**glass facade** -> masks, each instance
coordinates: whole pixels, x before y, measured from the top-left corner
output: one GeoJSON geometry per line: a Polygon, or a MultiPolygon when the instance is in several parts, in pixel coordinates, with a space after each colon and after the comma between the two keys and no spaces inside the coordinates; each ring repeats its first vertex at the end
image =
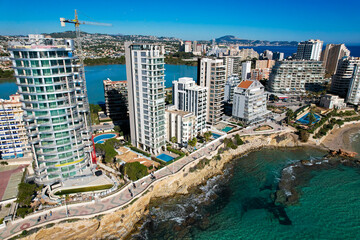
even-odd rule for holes
{"type": "Polygon", "coordinates": [[[74,47],[60,46],[44,47],[38,46],[34,49],[18,46],[14,49],[10,49],[19,91],[22,97],[23,106],[27,132],[36,163],[36,182],[46,184],[64,180],[71,177],[85,174],[86,169],[90,166],[90,153],[92,149],[91,134],[91,128],[88,103],[85,84],[85,78],[82,67],[79,62],[77,57],[73,56],[74,47]]]}

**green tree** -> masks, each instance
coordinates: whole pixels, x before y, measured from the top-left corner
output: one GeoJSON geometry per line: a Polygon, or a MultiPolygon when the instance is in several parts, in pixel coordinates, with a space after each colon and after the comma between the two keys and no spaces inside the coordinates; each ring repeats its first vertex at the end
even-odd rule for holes
{"type": "Polygon", "coordinates": [[[95,104],[90,104],[90,110],[92,113],[96,113],[96,114],[101,111],[102,111],[101,107],[99,105],[95,104]]]}
{"type": "Polygon", "coordinates": [[[236,134],[235,136],[236,144],[239,146],[244,144],[243,140],[240,138],[239,134],[236,134]]]}
{"type": "Polygon", "coordinates": [[[19,203],[20,206],[29,206],[33,197],[38,189],[36,185],[23,182],[21,182],[18,186],[18,194],[16,202],[19,203]]]}
{"type": "Polygon", "coordinates": [[[299,131],[299,138],[301,142],[307,142],[309,138],[310,135],[306,130],[302,129],[299,131]]]}
{"type": "Polygon", "coordinates": [[[177,142],[177,138],[175,136],[171,137],[171,140],[170,141],[175,144],[177,142]]]}
{"type": "Polygon", "coordinates": [[[126,163],[124,167],[123,168],[123,174],[128,176],[130,180],[135,181],[147,175],[148,174],[148,170],[146,166],[143,165],[138,162],[132,162],[130,163],[126,163]]]}
{"type": "Polygon", "coordinates": [[[190,146],[194,148],[196,146],[197,142],[197,138],[195,137],[188,142],[190,146]]]}
{"type": "Polygon", "coordinates": [[[206,142],[207,142],[211,139],[210,138],[212,135],[211,131],[208,131],[204,133],[204,137],[206,142]]]}
{"type": "Polygon", "coordinates": [[[308,117],[309,120],[308,125],[312,125],[316,120],[315,115],[314,117],[314,112],[312,111],[310,111],[308,117]]]}

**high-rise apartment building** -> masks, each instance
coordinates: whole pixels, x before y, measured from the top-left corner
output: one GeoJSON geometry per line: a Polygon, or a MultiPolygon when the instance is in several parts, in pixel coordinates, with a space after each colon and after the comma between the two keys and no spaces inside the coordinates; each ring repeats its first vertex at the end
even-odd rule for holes
{"type": "Polygon", "coordinates": [[[224,64],[226,67],[226,74],[225,78],[227,79],[231,76],[235,75],[239,75],[241,72],[242,65],[241,64],[242,58],[238,56],[226,56],[224,57],[223,58],[224,64]]]}
{"type": "Polygon", "coordinates": [[[248,81],[243,81],[235,88],[234,93],[232,113],[233,117],[248,123],[260,122],[260,121],[264,120],[264,116],[267,112],[266,94],[265,94],[263,85],[257,81],[252,81],[246,80],[248,81]]]}
{"type": "Polygon", "coordinates": [[[345,99],[346,102],[355,105],[359,105],[360,101],[360,57],[344,57],[339,63],[336,74],[332,77],[331,92],[345,99]]]}
{"type": "Polygon", "coordinates": [[[284,60],[284,53],[282,52],[273,52],[273,56],[272,59],[275,60],[280,61],[284,60]]]}
{"type": "Polygon", "coordinates": [[[78,58],[74,54],[74,40],[57,41],[53,39],[41,38],[34,39],[30,37],[28,42],[10,43],[9,46],[19,92],[23,104],[24,118],[26,125],[27,133],[34,157],[35,163],[36,183],[49,184],[82,175],[93,174],[90,170],[91,162],[91,154],[93,150],[91,125],[89,115],[89,110],[83,66],[79,63],[78,58]]]}
{"type": "Polygon", "coordinates": [[[20,94],[14,94],[10,96],[10,100],[6,100],[0,99],[0,159],[8,159],[19,158],[25,156],[30,153],[31,149],[28,143],[28,139],[26,134],[25,123],[23,120],[23,115],[22,104],[20,101],[20,94]]]}
{"type": "Polygon", "coordinates": [[[130,125],[131,143],[135,146],[156,155],[165,149],[165,139],[166,135],[165,124],[165,100],[164,47],[153,44],[137,43],[125,42],[126,67],[128,90],[128,98],[130,125]]]}
{"type": "Polygon", "coordinates": [[[228,78],[225,84],[224,101],[231,104],[233,100],[234,91],[235,87],[239,85],[240,81],[239,77],[237,75],[233,75],[228,78]]]}
{"type": "Polygon", "coordinates": [[[197,82],[199,86],[206,87],[208,92],[207,111],[207,122],[212,125],[214,125],[219,122],[222,118],[223,112],[222,112],[224,96],[224,87],[225,83],[226,67],[224,64],[222,59],[203,58],[199,59],[198,66],[198,75],[197,82]]]}
{"type": "Polygon", "coordinates": [[[301,42],[298,45],[296,56],[296,59],[299,60],[309,60],[320,61],[321,54],[323,43],[323,41],[310,39],[312,40],[310,40],[301,42]]]}
{"type": "Polygon", "coordinates": [[[173,92],[173,104],[176,109],[188,112],[193,112],[197,119],[196,128],[198,133],[205,131],[206,126],[206,122],[207,96],[208,98],[207,88],[198,86],[192,78],[184,77],[177,80],[179,81],[173,81],[173,88],[172,86],[173,92]]]}
{"type": "Polygon", "coordinates": [[[121,120],[126,119],[128,115],[128,96],[127,81],[113,81],[108,78],[107,80],[103,80],[104,90],[105,101],[106,113],[114,122],[121,120]]]}
{"type": "Polygon", "coordinates": [[[322,52],[321,57],[321,61],[323,61],[323,66],[325,67],[326,73],[333,75],[336,71],[338,64],[339,60],[346,56],[350,56],[350,52],[346,47],[344,44],[327,44],[325,50],[322,52]]]}
{"type": "Polygon", "coordinates": [[[265,50],[264,52],[259,55],[259,59],[262,60],[272,60],[273,58],[273,52],[269,50],[265,50]]]}
{"type": "Polygon", "coordinates": [[[323,84],[325,71],[322,65],[322,61],[314,61],[294,60],[292,61],[278,61],[272,69],[269,79],[269,90],[272,92],[305,92],[305,90],[313,91],[314,90],[318,90],[321,85],[323,84]]]}
{"type": "Polygon", "coordinates": [[[247,61],[242,63],[242,67],[241,76],[243,81],[246,80],[250,79],[251,77],[251,61],[247,61]]]}
{"type": "Polygon", "coordinates": [[[185,41],[184,50],[186,52],[191,52],[192,50],[192,45],[191,41],[185,41]]]}

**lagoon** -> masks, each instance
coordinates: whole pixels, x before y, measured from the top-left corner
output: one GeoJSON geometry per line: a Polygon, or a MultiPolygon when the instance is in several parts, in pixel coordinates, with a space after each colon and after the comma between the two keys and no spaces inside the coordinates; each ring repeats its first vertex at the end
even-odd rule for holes
{"type": "MultiPolygon", "coordinates": [[[[93,104],[100,104],[104,103],[104,96],[103,85],[102,81],[108,78],[114,81],[126,80],[126,65],[100,65],[96,66],[89,66],[85,67],[85,72],[87,88],[89,102],[93,104]]],[[[172,86],[172,81],[181,77],[192,77],[195,81],[197,78],[197,67],[192,66],[180,65],[171,65],[165,64],[165,85],[167,88],[172,86]]],[[[5,99],[9,99],[9,95],[16,93],[17,87],[15,82],[5,82],[0,84],[0,98],[5,99]]]]}

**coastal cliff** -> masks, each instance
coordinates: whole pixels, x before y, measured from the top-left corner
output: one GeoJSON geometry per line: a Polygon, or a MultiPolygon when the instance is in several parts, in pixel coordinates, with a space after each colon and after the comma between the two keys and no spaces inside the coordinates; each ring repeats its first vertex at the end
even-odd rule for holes
{"type": "Polygon", "coordinates": [[[65,239],[69,240],[74,239],[124,239],[137,228],[136,224],[148,213],[148,206],[150,202],[155,199],[170,197],[179,194],[187,194],[192,187],[203,184],[210,178],[217,175],[222,174],[226,163],[250,151],[264,147],[293,147],[300,146],[296,135],[288,133],[273,134],[266,136],[252,136],[242,137],[245,143],[236,149],[231,149],[222,153],[220,158],[216,158],[217,151],[212,153],[212,159],[203,157],[194,161],[175,174],[164,178],[156,182],[137,199],[124,208],[108,214],[91,219],[79,220],[75,222],[59,223],[51,227],[41,229],[37,232],[25,238],[30,240],[39,239],[65,239]]]}

